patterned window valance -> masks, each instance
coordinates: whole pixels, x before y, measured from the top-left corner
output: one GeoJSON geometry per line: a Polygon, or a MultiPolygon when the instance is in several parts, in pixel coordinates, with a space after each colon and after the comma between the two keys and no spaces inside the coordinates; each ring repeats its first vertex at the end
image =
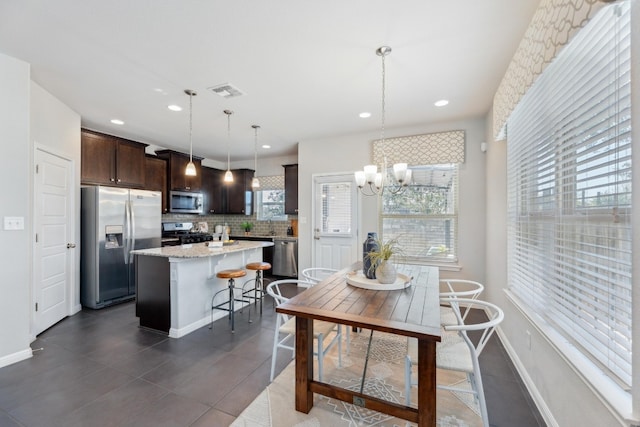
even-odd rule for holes
{"type": "Polygon", "coordinates": [[[277,176],[259,176],[260,186],[260,190],[277,190],[284,189],[284,175],[279,175],[277,176]]]}
{"type": "Polygon", "coordinates": [[[502,80],[494,97],[494,105],[493,126],[496,140],[505,138],[505,125],[509,116],[526,92],[538,77],[577,31],[587,23],[605,3],[612,2],[604,0],[542,0],[502,80]]]}
{"type": "Polygon", "coordinates": [[[463,163],[465,158],[465,131],[451,131],[445,132],[417,135],[377,140],[373,141],[373,161],[377,166],[382,164],[385,156],[389,166],[395,163],[407,163],[411,166],[454,163],[463,163]]]}

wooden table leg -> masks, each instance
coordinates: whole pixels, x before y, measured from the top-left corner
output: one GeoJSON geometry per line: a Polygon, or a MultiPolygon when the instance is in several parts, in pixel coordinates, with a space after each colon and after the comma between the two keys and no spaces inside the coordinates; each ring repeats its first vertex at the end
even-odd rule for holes
{"type": "Polygon", "coordinates": [[[310,383],[313,379],[313,320],[296,316],[296,351],[295,374],[296,379],[295,388],[295,410],[308,414],[313,406],[313,392],[310,391],[310,383]]]}
{"type": "Polygon", "coordinates": [[[418,427],[431,427],[436,425],[436,342],[428,340],[418,340],[418,427]]]}

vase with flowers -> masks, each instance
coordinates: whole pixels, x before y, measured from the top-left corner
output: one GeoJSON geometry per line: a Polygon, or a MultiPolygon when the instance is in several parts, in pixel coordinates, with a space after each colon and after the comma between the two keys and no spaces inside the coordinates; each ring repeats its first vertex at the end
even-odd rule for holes
{"type": "Polygon", "coordinates": [[[395,282],[397,275],[396,269],[392,262],[390,261],[391,257],[400,253],[401,249],[397,238],[393,238],[385,241],[378,239],[377,242],[377,248],[371,251],[367,254],[367,258],[370,262],[371,268],[375,268],[375,276],[379,283],[384,284],[390,284],[395,282]]]}

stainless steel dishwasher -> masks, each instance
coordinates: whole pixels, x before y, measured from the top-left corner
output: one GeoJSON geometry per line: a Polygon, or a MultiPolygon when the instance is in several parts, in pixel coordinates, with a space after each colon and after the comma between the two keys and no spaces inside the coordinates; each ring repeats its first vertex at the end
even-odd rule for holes
{"type": "Polygon", "coordinates": [[[272,274],[276,276],[293,277],[298,277],[298,272],[297,267],[298,259],[297,240],[294,238],[282,238],[276,237],[274,240],[274,249],[272,274]]]}

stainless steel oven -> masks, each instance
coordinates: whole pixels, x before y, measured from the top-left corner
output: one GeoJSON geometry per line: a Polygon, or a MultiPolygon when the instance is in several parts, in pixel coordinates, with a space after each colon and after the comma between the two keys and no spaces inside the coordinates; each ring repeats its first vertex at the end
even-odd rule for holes
{"type": "Polygon", "coordinates": [[[180,213],[203,214],[203,194],[195,192],[173,191],[170,192],[169,207],[169,211],[173,213],[180,213]]]}

